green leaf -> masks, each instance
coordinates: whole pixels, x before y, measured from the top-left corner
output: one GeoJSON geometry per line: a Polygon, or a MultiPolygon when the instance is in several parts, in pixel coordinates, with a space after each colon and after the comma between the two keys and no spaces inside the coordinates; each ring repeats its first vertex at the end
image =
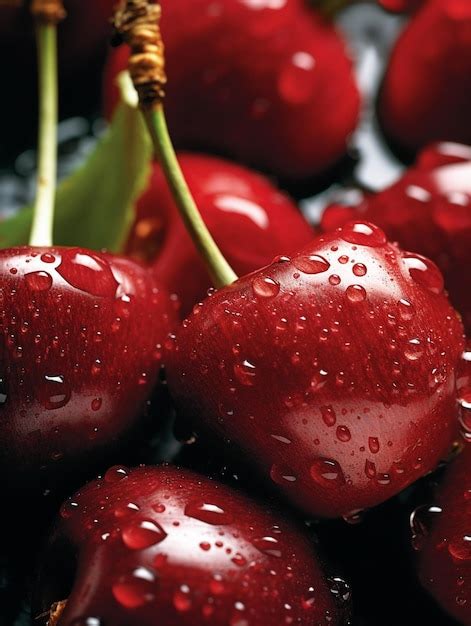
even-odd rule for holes
{"type": "MultiPolygon", "coordinates": [[[[117,252],[121,250],[133,221],[135,202],[145,188],[149,177],[152,151],[144,121],[135,101],[135,95],[129,86],[127,77],[122,75],[120,81],[123,99],[116,111],[112,123],[84,164],[69,177],[61,182],[57,189],[54,226],[54,244],[85,247],[98,250],[104,248],[117,252]]],[[[0,223],[0,246],[5,247],[28,244],[32,218],[32,207],[28,206],[10,218],[0,223]]]]}

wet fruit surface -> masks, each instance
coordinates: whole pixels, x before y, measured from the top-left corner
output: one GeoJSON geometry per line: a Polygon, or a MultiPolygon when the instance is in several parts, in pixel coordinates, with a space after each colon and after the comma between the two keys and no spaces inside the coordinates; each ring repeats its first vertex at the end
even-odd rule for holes
{"type": "MultiPolygon", "coordinates": [[[[314,231],[299,212],[294,202],[275,188],[268,179],[247,169],[218,158],[181,152],[179,159],[183,172],[204,220],[226,259],[238,274],[245,274],[269,263],[277,254],[288,253],[309,242],[314,237],[314,231]]],[[[195,304],[206,296],[211,282],[204,265],[181,220],[160,167],[154,166],[152,178],[148,189],[138,203],[136,218],[127,246],[127,253],[134,258],[153,264],[158,280],[164,283],[171,293],[177,292],[181,303],[181,315],[186,316],[195,304]]]]}
{"type": "Polygon", "coordinates": [[[433,141],[452,141],[471,142],[471,133],[468,120],[471,100],[471,5],[468,0],[427,0],[421,5],[400,37],[393,51],[385,76],[379,103],[379,116],[388,135],[403,148],[414,151],[433,141]]]}
{"type": "Polygon", "coordinates": [[[387,243],[385,233],[371,224],[354,222],[315,241],[290,259],[283,258],[225,288],[198,305],[180,330],[168,358],[169,385],[182,415],[194,416],[197,427],[216,433],[243,451],[244,457],[275,482],[286,497],[308,512],[325,516],[347,515],[352,511],[376,505],[432,469],[449,450],[458,427],[458,407],[455,400],[456,370],[463,346],[461,325],[443,293],[443,278],[433,262],[387,243]]]}
{"type": "MultiPolygon", "coordinates": [[[[245,163],[273,173],[284,179],[298,180],[311,177],[326,169],[345,154],[349,135],[356,125],[359,108],[359,96],[343,41],[330,23],[325,21],[303,0],[225,0],[209,4],[206,0],[173,0],[161,2],[163,10],[162,30],[165,41],[168,73],[172,78],[168,86],[166,108],[173,139],[178,146],[207,149],[233,157],[245,163]]],[[[127,51],[118,49],[110,58],[105,83],[105,108],[108,118],[118,98],[114,82],[116,74],[126,67],[127,51]]]]}
{"type": "Polygon", "coordinates": [[[421,542],[415,547],[419,550],[419,570],[422,583],[447,611],[466,626],[471,625],[471,449],[468,443],[461,456],[448,469],[444,481],[440,486],[434,505],[426,507],[428,515],[424,516],[423,511],[415,514],[413,530],[417,531],[417,517],[421,523],[418,534],[421,542]]]}
{"type": "Polygon", "coordinates": [[[0,395],[2,468],[15,467],[16,480],[27,477],[32,484],[52,472],[57,476],[65,469],[98,458],[124,438],[137,423],[156,382],[162,361],[162,345],[175,320],[175,311],[169,297],[140,266],[127,259],[77,248],[36,248],[24,247],[0,251],[0,395]]]}
{"type": "MultiPolygon", "coordinates": [[[[168,467],[127,470],[122,467],[112,467],[102,479],[90,484],[63,505],[61,517],[50,548],[49,559],[66,549],[76,553],[78,564],[75,579],[60,626],[75,626],[93,619],[99,624],[118,626],[155,626],[157,614],[161,623],[183,626],[208,623],[215,626],[274,625],[298,624],[320,626],[344,624],[350,597],[349,586],[340,577],[326,578],[307,538],[279,512],[255,503],[240,493],[191,472],[168,467]]],[[[44,572],[45,589],[60,588],[60,573],[53,569],[49,570],[47,557],[44,572]]],[[[50,606],[48,597],[43,597],[45,609],[50,606]]]]}
{"type": "Polygon", "coordinates": [[[432,146],[421,152],[415,165],[407,171],[397,183],[376,195],[366,195],[360,204],[355,207],[336,205],[327,208],[322,219],[322,228],[327,231],[337,227],[356,216],[372,221],[382,227],[392,241],[397,241],[404,248],[418,252],[434,260],[443,272],[446,286],[453,304],[461,314],[467,331],[471,330],[471,148],[460,144],[443,143],[432,146]]]}

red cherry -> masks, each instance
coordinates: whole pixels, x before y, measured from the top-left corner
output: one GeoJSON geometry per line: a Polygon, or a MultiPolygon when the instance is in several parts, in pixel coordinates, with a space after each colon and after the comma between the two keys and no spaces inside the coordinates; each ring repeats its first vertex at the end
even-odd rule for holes
{"type": "MultiPolygon", "coordinates": [[[[165,43],[169,80],[166,110],[172,137],[178,147],[201,147],[225,154],[286,179],[296,180],[308,178],[326,169],[345,154],[349,135],[356,125],[359,109],[359,94],[353,78],[351,61],[346,54],[344,43],[332,25],[313,11],[306,0],[259,1],[225,0],[212,4],[205,0],[163,0],[162,30],[165,43]]],[[[105,111],[109,117],[119,97],[115,84],[116,74],[127,66],[127,50],[119,49],[111,55],[105,77],[105,111]]]]}
{"type": "Polygon", "coordinates": [[[394,185],[378,194],[366,196],[358,207],[347,207],[336,205],[327,208],[322,219],[322,228],[328,232],[356,216],[372,221],[384,229],[390,239],[398,242],[403,247],[420,253],[433,259],[444,273],[446,286],[453,304],[462,315],[466,331],[471,331],[471,147],[446,143],[429,148],[422,152],[416,164],[394,185]]]}
{"type": "Polygon", "coordinates": [[[471,132],[469,122],[469,111],[471,102],[471,3],[467,0],[427,0],[415,15],[399,39],[393,51],[383,84],[380,100],[379,113],[384,129],[390,137],[404,148],[415,151],[429,142],[445,140],[471,143],[471,132]]]}
{"type": "MultiPolygon", "coordinates": [[[[339,579],[327,579],[307,538],[286,517],[286,513],[257,504],[238,492],[198,475],[172,467],[148,467],[122,472],[112,468],[103,478],[88,485],[63,506],[60,521],[52,539],[45,565],[47,596],[54,595],[54,587],[63,593],[63,581],[77,555],[78,569],[65,610],[59,621],[60,626],[95,623],[117,626],[155,626],[159,624],[186,626],[209,623],[213,626],[250,626],[300,624],[307,626],[343,625],[350,592],[345,582],[339,594],[339,579]],[[51,568],[48,576],[48,564],[59,557],[60,567],[51,568]]],[[[46,610],[55,598],[43,597],[46,610]]]]}
{"type": "MultiPolygon", "coordinates": [[[[220,159],[196,154],[181,153],[178,160],[204,220],[229,263],[240,274],[246,274],[270,262],[277,254],[290,252],[305,244],[313,238],[314,232],[299,212],[293,202],[280,192],[264,177],[242,167],[220,159]]],[[[211,283],[209,276],[185,228],[172,197],[161,168],[155,165],[149,188],[139,202],[135,221],[127,247],[127,254],[149,263],[153,261],[156,275],[171,292],[178,292],[182,305],[182,313],[185,317],[197,302],[205,297],[211,283]]]]}
{"type": "Polygon", "coordinates": [[[449,450],[457,430],[456,369],[463,346],[462,328],[457,316],[442,293],[443,279],[437,267],[429,260],[387,243],[385,233],[372,224],[353,222],[335,232],[319,238],[290,259],[282,259],[213,294],[188,318],[167,358],[169,385],[181,414],[194,417],[200,426],[230,441],[265,476],[270,476],[287,498],[312,515],[337,516],[381,503],[432,469],[449,450]]]}
{"type": "Polygon", "coordinates": [[[160,289],[144,268],[127,259],[79,248],[42,248],[22,247],[0,251],[0,363],[0,439],[2,471],[14,467],[16,479],[26,477],[30,485],[50,474],[58,475],[69,469],[96,461],[125,438],[136,425],[156,382],[161,363],[163,344],[175,321],[174,308],[166,292],[160,289]]]}
{"type": "Polygon", "coordinates": [[[440,485],[434,507],[422,507],[414,513],[411,519],[415,546],[419,551],[419,572],[422,583],[442,606],[464,626],[471,626],[471,448],[468,443],[460,458],[453,463],[447,471],[444,482],[440,485]]]}

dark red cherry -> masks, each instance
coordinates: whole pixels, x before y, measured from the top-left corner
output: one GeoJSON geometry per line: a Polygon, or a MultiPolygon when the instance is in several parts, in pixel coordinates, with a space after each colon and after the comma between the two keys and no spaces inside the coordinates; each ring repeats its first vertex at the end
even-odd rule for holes
{"type": "MultiPolygon", "coordinates": [[[[245,168],[218,158],[181,152],[178,160],[204,220],[224,255],[237,273],[245,274],[271,262],[276,255],[292,252],[312,239],[315,232],[302,216],[294,203],[274,187],[268,179],[245,168]]],[[[178,293],[182,306],[182,315],[187,315],[196,303],[205,297],[211,285],[210,278],[186,230],[173,200],[161,168],[155,165],[149,188],[139,201],[135,220],[127,246],[127,254],[148,263],[152,262],[158,279],[166,285],[170,292],[178,293]]]]}
{"type": "Polygon", "coordinates": [[[457,431],[456,370],[463,347],[463,330],[457,315],[443,293],[443,278],[437,267],[427,259],[389,244],[383,231],[369,223],[353,222],[316,240],[289,259],[283,258],[219,291],[196,308],[180,330],[168,357],[169,386],[182,415],[193,416],[198,429],[207,430],[230,442],[244,460],[273,481],[288,499],[309,513],[328,517],[348,514],[381,503],[432,469],[448,453],[457,431]]]}
{"type": "Polygon", "coordinates": [[[471,3],[467,0],[427,0],[415,14],[399,39],[393,51],[383,83],[379,104],[379,115],[386,133],[404,149],[415,151],[432,141],[455,141],[471,143],[471,130],[469,122],[469,111],[471,104],[471,3]]]}
{"type": "Polygon", "coordinates": [[[281,510],[258,504],[235,490],[188,471],[170,467],[153,467],[128,470],[115,466],[103,478],[88,485],[65,503],[44,564],[43,608],[47,609],[59,593],[63,593],[64,574],[77,565],[72,587],[58,626],[98,625],[129,626],[192,626],[207,624],[214,626],[284,626],[289,623],[307,626],[338,626],[343,623],[350,594],[349,586],[339,578],[328,579],[319,562],[312,544],[281,510]]]}
{"type": "Polygon", "coordinates": [[[123,441],[137,423],[156,383],[162,362],[163,344],[175,321],[175,311],[169,297],[143,267],[127,259],[79,248],[40,248],[20,247],[0,251],[0,471],[10,482],[26,478],[31,485],[52,473],[57,478],[72,469],[81,471],[123,441]]]}
{"type": "MultiPolygon", "coordinates": [[[[163,0],[162,32],[165,42],[169,80],[166,111],[173,139],[179,147],[207,149],[230,156],[285,179],[296,180],[308,178],[326,169],[345,154],[349,136],[358,122],[359,96],[344,43],[332,24],[319,16],[306,0],[223,0],[214,4],[204,0],[163,0]]],[[[116,74],[127,66],[127,50],[119,49],[111,55],[106,73],[104,90],[106,115],[110,116],[119,96],[115,84],[116,74]]]]}
{"type": "MultiPolygon", "coordinates": [[[[464,626],[471,626],[471,446],[467,444],[461,456],[448,469],[444,481],[440,486],[433,506],[424,506],[414,512],[412,518],[412,528],[414,539],[414,545],[419,552],[419,572],[422,583],[445,610],[457,619],[464,626]]],[[[465,410],[470,413],[471,404],[465,410]]]]}
{"type": "Polygon", "coordinates": [[[466,331],[471,331],[471,147],[456,144],[444,143],[429,148],[421,153],[416,164],[395,184],[378,194],[366,196],[358,207],[332,206],[326,209],[322,219],[322,228],[327,231],[337,227],[356,216],[372,221],[383,228],[391,240],[396,241],[404,248],[418,252],[433,259],[444,273],[446,287],[453,304],[462,315],[466,331]]]}

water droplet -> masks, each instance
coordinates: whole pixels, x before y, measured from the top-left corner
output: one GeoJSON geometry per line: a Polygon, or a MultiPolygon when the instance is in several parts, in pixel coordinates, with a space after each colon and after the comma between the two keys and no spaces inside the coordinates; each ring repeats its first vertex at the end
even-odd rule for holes
{"type": "Polygon", "coordinates": [[[348,427],[343,425],[337,427],[336,434],[338,440],[345,443],[351,440],[351,433],[348,427]]]}
{"type": "Polygon", "coordinates": [[[381,229],[374,225],[369,223],[354,222],[350,222],[341,229],[340,235],[343,240],[354,244],[372,247],[380,247],[386,244],[387,240],[385,233],[381,229]]]}
{"type": "Polygon", "coordinates": [[[93,411],[97,411],[101,408],[102,404],[102,398],[95,398],[92,400],[91,407],[93,411]]]}
{"type": "Polygon", "coordinates": [[[421,342],[418,338],[413,338],[407,342],[404,352],[405,357],[410,361],[415,361],[419,359],[423,354],[423,348],[421,342]]]}
{"type": "Polygon", "coordinates": [[[220,595],[224,594],[225,590],[225,585],[220,575],[216,574],[210,582],[209,585],[210,592],[215,595],[220,595]]]}
{"type": "Polygon", "coordinates": [[[408,269],[410,275],[415,282],[427,289],[434,294],[439,294],[443,292],[444,286],[444,281],[443,276],[437,266],[427,258],[407,253],[403,256],[405,265],[408,269]]]}
{"type": "Polygon", "coordinates": [[[30,290],[38,292],[42,291],[46,291],[50,289],[53,283],[53,279],[47,272],[41,271],[36,271],[25,275],[26,284],[30,290]]]}
{"type": "Polygon", "coordinates": [[[122,537],[123,541],[128,548],[135,550],[141,550],[157,544],[163,541],[167,535],[163,529],[158,523],[148,520],[142,520],[136,522],[134,521],[125,526],[122,530],[122,537]]]}
{"type": "Polygon", "coordinates": [[[352,270],[354,275],[358,277],[360,277],[365,276],[367,272],[367,268],[364,264],[360,263],[357,263],[353,265],[352,270]]]}
{"type": "Polygon", "coordinates": [[[249,360],[245,360],[241,363],[234,364],[234,373],[237,378],[242,385],[247,386],[253,386],[255,381],[256,374],[256,370],[255,366],[249,360]]]}
{"type": "Polygon", "coordinates": [[[341,466],[336,460],[320,457],[318,457],[311,466],[310,471],[312,477],[319,485],[331,488],[340,487],[346,484],[345,478],[341,466]]]}
{"type": "Polygon", "coordinates": [[[401,299],[398,303],[399,313],[401,319],[405,321],[409,321],[413,318],[415,314],[415,310],[413,306],[409,301],[405,299],[401,299]]]}
{"type": "Polygon", "coordinates": [[[65,501],[61,507],[60,512],[60,516],[64,519],[70,519],[79,509],[79,503],[73,500],[69,500],[65,501]]]}
{"type": "Polygon", "coordinates": [[[365,289],[360,285],[349,285],[346,290],[346,294],[349,301],[353,303],[357,303],[365,301],[367,294],[365,289]]]}
{"type": "Polygon", "coordinates": [[[119,285],[114,276],[108,261],[96,255],[76,249],[62,251],[62,257],[60,265],[56,269],[57,271],[68,284],[77,289],[95,296],[104,297],[110,297],[114,298],[119,285]]]}
{"type": "Polygon", "coordinates": [[[328,280],[331,285],[336,286],[340,284],[341,280],[339,276],[335,274],[331,275],[330,275],[328,280]]]}
{"type": "Polygon", "coordinates": [[[294,54],[291,58],[280,70],[278,81],[278,89],[281,96],[285,101],[294,104],[301,104],[309,100],[316,86],[316,77],[315,68],[316,62],[314,58],[309,52],[299,51],[294,54]]]}
{"type": "Polygon", "coordinates": [[[187,516],[212,525],[227,525],[233,523],[233,516],[218,505],[204,502],[200,500],[194,500],[186,505],[185,510],[185,514],[187,516]]]}
{"type": "Polygon", "coordinates": [[[321,412],[322,418],[325,424],[330,427],[334,426],[336,423],[336,416],[335,412],[331,406],[324,406],[320,408],[321,412]]]}
{"type": "Polygon", "coordinates": [[[278,540],[276,538],[269,536],[264,537],[255,539],[252,542],[257,549],[264,554],[275,557],[280,558],[282,555],[278,540]]]}
{"type": "Polygon", "coordinates": [[[55,262],[56,259],[54,255],[49,253],[43,253],[40,257],[40,259],[42,262],[50,264],[55,262]]]}
{"type": "Polygon", "coordinates": [[[421,550],[424,544],[424,541],[428,535],[429,531],[438,515],[442,513],[442,508],[435,506],[429,506],[420,506],[413,511],[410,517],[410,527],[412,535],[412,544],[415,550],[421,550]]]}
{"type": "Polygon", "coordinates": [[[49,410],[55,410],[64,407],[69,401],[72,393],[70,387],[66,384],[62,375],[44,375],[44,383],[39,386],[38,393],[38,398],[44,407],[49,410]]]}
{"type": "Polygon", "coordinates": [[[211,547],[210,543],[206,542],[202,542],[199,544],[201,549],[204,551],[208,551],[212,548],[211,547]]]}
{"type": "Polygon", "coordinates": [[[118,482],[122,480],[128,476],[128,470],[126,467],[117,465],[112,467],[108,469],[104,476],[105,482],[110,483],[114,483],[118,482]]]}
{"type": "Polygon", "coordinates": [[[247,560],[244,556],[237,552],[231,560],[233,563],[239,567],[243,567],[247,564],[247,560]]]}
{"type": "Polygon", "coordinates": [[[114,511],[115,518],[121,519],[129,516],[138,512],[139,512],[140,508],[137,504],[130,502],[125,505],[117,506],[114,511]]]}
{"type": "Polygon", "coordinates": [[[272,278],[263,276],[257,276],[252,283],[252,287],[255,295],[261,298],[271,298],[275,297],[279,294],[280,290],[280,284],[272,278]]]}
{"type": "Polygon", "coordinates": [[[144,567],[140,567],[135,569],[132,573],[121,577],[112,587],[112,591],[115,598],[121,605],[128,609],[135,609],[151,602],[155,599],[156,583],[156,577],[153,571],[144,567]]]}
{"type": "Polygon", "coordinates": [[[331,592],[338,604],[343,605],[349,601],[351,597],[351,589],[349,585],[346,581],[339,577],[333,577],[328,579],[329,584],[331,592]]]}
{"type": "Polygon", "coordinates": [[[173,598],[173,602],[175,607],[178,612],[186,612],[190,610],[192,605],[190,594],[190,588],[186,585],[182,585],[175,593],[173,598]]]}
{"type": "Polygon", "coordinates": [[[373,479],[376,475],[376,467],[375,463],[367,459],[365,462],[365,474],[369,479],[373,479]]]}
{"type": "Polygon", "coordinates": [[[326,271],[330,268],[330,263],[320,255],[308,255],[304,256],[298,256],[293,259],[293,263],[296,268],[302,272],[306,274],[318,274],[326,271]]]}
{"type": "Polygon", "coordinates": [[[379,452],[380,446],[379,439],[376,437],[369,437],[368,442],[368,446],[372,454],[376,454],[379,452]]]}
{"type": "Polygon", "coordinates": [[[450,554],[455,561],[467,561],[471,560],[471,534],[469,535],[465,535],[451,541],[448,546],[448,550],[450,554]]]}
{"type": "Polygon", "coordinates": [[[287,484],[296,482],[297,479],[296,476],[290,468],[282,465],[274,464],[271,468],[270,472],[270,476],[273,482],[282,486],[287,486],[287,484]]]}

